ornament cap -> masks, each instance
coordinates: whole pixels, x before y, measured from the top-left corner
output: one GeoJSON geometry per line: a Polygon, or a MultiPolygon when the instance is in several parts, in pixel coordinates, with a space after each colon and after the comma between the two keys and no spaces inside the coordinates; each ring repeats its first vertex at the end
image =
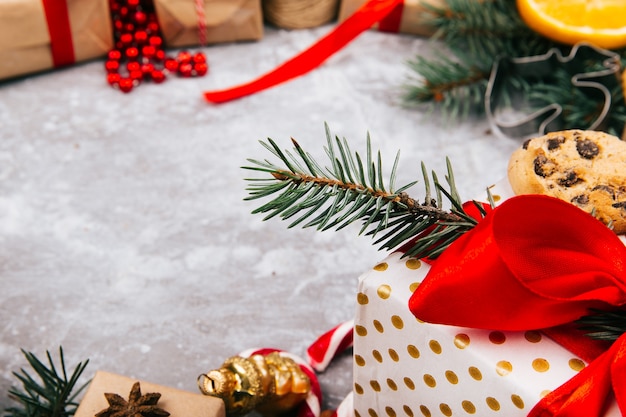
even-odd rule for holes
{"type": "Polygon", "coordinates": [[[309,378],[293,360],[274,352],[267,355],[253,355],[249,357],[235,356],[227,359],[220,368],[198,376],[198,387],[203,394],[221,398],[225,404],[227,415],[242,415],[255,410],[266,416],[273,416],[294,408],[298,404],[305,399],[311,389],[311,382],[309,378]]]}

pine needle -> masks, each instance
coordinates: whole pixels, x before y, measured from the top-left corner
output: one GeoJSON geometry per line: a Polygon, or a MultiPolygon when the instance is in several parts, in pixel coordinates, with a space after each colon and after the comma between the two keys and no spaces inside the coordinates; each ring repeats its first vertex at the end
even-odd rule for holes
{"type": "Polygon", "coordinates": [[[395,191],[400,152],[396,154],[389,178],[384,175],[383,158],[380,150],[374,155],[371,144],[371,136],[367,135],[365,156],[352,152],[346,139],[341,140],[331,134],[330,129],[325,125],[327,143],[324,150],[330,164],[325,167],[317,161],[292,138],[293,152],[280,150],[274,141],[261,142],[262,146],[279,159],[278,164],[267,160],[247,159],[252,165],[241,168],[270,175],[262,180],[249,178],[247,201],[265,198],[271,199],[252,211],[256,214],[265,213],[264,221],[275,217],[285,220],[292,220],[288,227],[316,228],[321,231],[332,229],[340,230],[355,222],[361,222],[359,233],[378,238],[375,244],[381,244],[381,249],[393,249],[418,236],[410,256],[432,256],[440,252],[459,236],[469,230],[476,224],[476,220],[464,212],[462,200],[456,186],[451,162],[447,160],[446,186],[440,183],[435,172],[428,176],[425,165],[421,163],[425,189],[425,196],[423,205],[405,193],[416,181],[401,186],[395,191]],[[438,234],[431,236],[424,232],[434,227],[438,234]],[[452,208],[444,210],[444,200],[452,208]],[[430,196],[434,190],[436,199],[430,196]]]}
{"type": "Polygon", "coordinates": [[[38,381],[24,369],[12,373],[21,384],[23,388],[12,387],[9,391],[9,397],[21,405],[12,407],[6,409],[5,417],[68,417],[74,415],[78,404],[75,400],[82,390],[87,386],[89,382],[76,389],[76,385],[80,376],[89,362],[88,360],[78,364],[68,379],[62,347],[59,347],[59,354],[61,376],[58,372],[50,353],[46,352],[48,361],[47,365],[40,361],[33,353],[21,350],[26,359],[40,381],[38,381]]]}

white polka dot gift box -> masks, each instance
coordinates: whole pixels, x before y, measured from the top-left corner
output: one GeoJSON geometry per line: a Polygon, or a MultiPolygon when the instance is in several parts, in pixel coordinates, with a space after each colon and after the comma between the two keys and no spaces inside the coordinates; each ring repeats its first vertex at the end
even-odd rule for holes
{"type": "MultiPolygon", "coordinates": [[[[441,324],[431,324],[418,319],[409,308],[409,300],[432,267],[419,259],[403,258],[401,253],[393,253],[360,278],[357,299],[358,306],[354,326],[354,371],[353,404],[356,417],[504,416],[509,417],[533,415],[540,416],[564,415],[571,416],[589,416],[573,410],[568,414],[540,412],[532,410],[541,399],[590,367],[588,363],[554,341],[543,332],[530,329],[515,331],[490,330],[441,324]]],[[[503,201],[513,195],[507,182],[500,182],[490,190],[497,201],[503,201]]],[[[613,398],[608,398],[597,415],[620,416],[619,406],[613,398]]],[[[463,298],[469,299],[476,294],[471,288],[463,298]]],[[[626,385],[625,379],[612,382],[614,386],[626,385]]],[[[460,310],[454,313],[461,317],[471,312],[460,310]]],[[[510,305],[512,313],[524,307],[510,305]]],[[[481,310],[490,303],[472,307],[481,310]]],[[[626,375],[623,369],[615,375],[626,375]]],[[[456,300],[443,300],[454,305],[456,300]]],[[[464,307],[471,303],[458,302],[464,307]]]]}

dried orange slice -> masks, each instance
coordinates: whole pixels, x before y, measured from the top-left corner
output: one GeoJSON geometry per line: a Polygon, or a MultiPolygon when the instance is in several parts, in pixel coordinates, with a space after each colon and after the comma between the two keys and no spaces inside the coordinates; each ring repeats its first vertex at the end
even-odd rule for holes
{"type": "Polygon", "coordinates": [[[626,1],[622,0],[517,0],[517,6],[520,16],[529,27],[545,37],[558,42],[572,45],[581,41],[586,41],[602,48],[614,49],[626,46],[626,1]]]}

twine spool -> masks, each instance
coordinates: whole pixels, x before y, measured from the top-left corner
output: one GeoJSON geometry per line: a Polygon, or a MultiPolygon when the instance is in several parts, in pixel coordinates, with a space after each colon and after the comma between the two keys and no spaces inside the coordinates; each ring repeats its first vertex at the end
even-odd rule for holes
{"type": "Polygon", "coordinates": [[[263,0],[263,11],[265,19],[270,23],[278,27],[288,29],[300,29],[316,27],[327,23],[335,19],[337,15],[339,0],[263,0]]]}

